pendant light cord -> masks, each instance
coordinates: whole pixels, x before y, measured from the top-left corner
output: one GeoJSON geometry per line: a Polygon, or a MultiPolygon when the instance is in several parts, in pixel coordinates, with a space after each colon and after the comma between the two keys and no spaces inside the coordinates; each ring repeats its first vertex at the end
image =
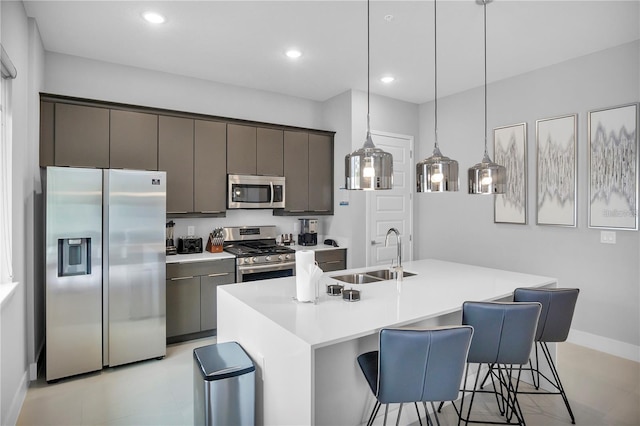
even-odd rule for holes
{"type": "Polygon", "coordinates": [[[367,138],[369,138],[370,132],[370,2],[371,1],[367,0],[367,138]]]}
{"type": "Polygon", "coordinates": [[[483,0],[484,27],[484,142],[485,148],[484,155],[485,153],[485,158],[488,157],[487,142],[487,42],[486,7],[488,0],[483,0]]]}
{"type": "Polygon", "coordinates": [[[435,151],[439,150],[438,137],[438,95],[437,74],[438,70],[437,63],[437,0],[434,0],[434,125],[435,151]]]}

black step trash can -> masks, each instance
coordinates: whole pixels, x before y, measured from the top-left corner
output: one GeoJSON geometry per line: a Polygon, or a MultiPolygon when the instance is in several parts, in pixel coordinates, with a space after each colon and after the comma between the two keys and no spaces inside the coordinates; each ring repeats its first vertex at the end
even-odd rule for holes
{"type": "Polygon", "coordinates": [[[255,366],[250,358],[241,346],[236,342],[226,342],[206,346],[194,349],[194,424],[223,426],[236,425],[255,425],[255,366]]]}

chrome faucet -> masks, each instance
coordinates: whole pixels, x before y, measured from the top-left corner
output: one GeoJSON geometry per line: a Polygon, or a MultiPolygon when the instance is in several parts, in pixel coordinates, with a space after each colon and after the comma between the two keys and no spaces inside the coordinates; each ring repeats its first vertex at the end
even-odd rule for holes
{"type": "Polygon", "coordinates": [[[400,267],[402,266],[402,250],[401,239],[399,231],[395,228],[392,227],[387,231],[385,239],[385,248],[388,244],[388,241],[390,234],[395,233],[397,241],[397,266],[400,267]]]}

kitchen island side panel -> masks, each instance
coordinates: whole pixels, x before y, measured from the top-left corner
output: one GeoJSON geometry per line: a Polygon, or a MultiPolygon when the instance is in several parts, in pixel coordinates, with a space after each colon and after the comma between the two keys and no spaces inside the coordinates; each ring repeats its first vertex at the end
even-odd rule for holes
{"type": "Polygon", "coordinates": [[[314,367],[313,352],[308,344],[228,293],[223,286],[218,287],[217,338],[218,343],[234,341],[239,343],[252,359],[256,367],[256,425],[313,425],[313,402],[314,394],[313,374],[314,367]]]}

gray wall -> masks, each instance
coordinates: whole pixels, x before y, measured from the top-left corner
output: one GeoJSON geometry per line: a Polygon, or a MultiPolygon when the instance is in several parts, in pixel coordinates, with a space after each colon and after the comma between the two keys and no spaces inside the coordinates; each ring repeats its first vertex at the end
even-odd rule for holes
{"type": "MultiPolygon", "coordinates": [[[[574,319],[571,339],[582,344],[637,360],[640,342],[639,247],[640,238],[637,231],[616,231],[617,245],[600,244],[600,230],[587,228],[588,172],[587,112],[591,110],[640,101],[640,42],[634,42],[489,85],[488,104],[489,152],[493,153],[492,128],[524,122],[528,124],[527,161],[528,172],[527,225],[493,224],[493,196],[467,196],[466,169],[481,160],[483,149],[484,120],[482,87],[442,99],[438,102],[439,142],[444,154],[457,159],[460,165],[460,192],[448,194],[416,194],[416,206],[418,229],[416,242],[418,258],[429,257],[556,277],[561,286],[579,287],[581,291],[574,319]],[[572,113],[578,113],[578,130],[577,149],[578,161],[577,228],[568,228],[536,225],[535,199],[536,195],[536,120],[572,113]]],[[[428,156],[433,146],[433,102],[420,106],[421,138],[420,157],[428,156]]]]}
{"type": "Polygon", "coordinates": [[[4,1],[0,3],[1,11],[1,41],[17,70],[17,78],[11,82],[13,139],[12,150],[12,196],[13,246],[12,257],[14,281],[19,283],[15,292],[2,306],[0,339],[0,424],[15,424],[28,384],[28,363],[34,360],[35,346],[33,316],[35,308],[42,314],[42,307],[34,307],[34,264],[33,248],[34,228],[34,197],[37,187],[37,167],[39,132],[39,104],[38,93],[42,85],[44,53],[37,27],[33,20],[27,19],[22,2],[4,1]]]}

